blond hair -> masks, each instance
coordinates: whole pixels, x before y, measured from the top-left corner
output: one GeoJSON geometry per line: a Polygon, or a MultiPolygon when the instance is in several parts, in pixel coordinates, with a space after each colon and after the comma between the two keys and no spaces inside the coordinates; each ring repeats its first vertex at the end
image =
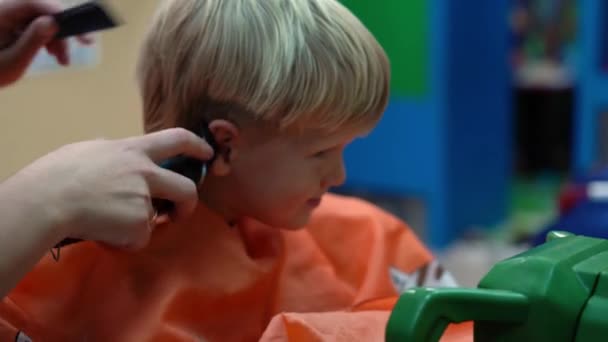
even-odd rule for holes
{"type": "Polygon", "coordinates": [[[331,131],[348,124],[362,124],[378,120],[388,102],[390,69],[387,56],[374,37],[352,13],[335,0],[166,0],[159,8],[144,41],[138,65],[138,75],[144,107],[144,125],[147,132],[175,126],[191,126],[216,117],[227,117],[233,120],[249,119],[273,123],[282,129],[293,127],[308,127],[331,131]]]}

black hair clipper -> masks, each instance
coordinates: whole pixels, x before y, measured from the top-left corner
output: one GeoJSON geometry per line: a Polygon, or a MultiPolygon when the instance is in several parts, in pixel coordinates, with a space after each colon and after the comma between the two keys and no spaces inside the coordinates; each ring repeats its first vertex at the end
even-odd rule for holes
{"type": "MultiPolygon", "coordinates": [[[[169,159],[161,163],[160,166],[184,176],[192,180],[195,184],[199,184],[204,178],[208,169],[214,161],[218,152],[218,147],[207,125],[203,124],[200,135],[210,146],[214,152],[214,154],[211,159],[205,161],[181,155],[169,159]]],[[[162,199],[153,199],[152,204],[158,215],[161,215],[169,213],[174,209],[174,203],[168,200],[162,199]]]]}
{"type": "MultiPolygon", "coordinates": [[[[214,161],[218,152],[218,147],[207,125],[208,124],[204,124],[199,135],[204,138],[213,150],[214,154],[212,158],[206,161],[181,155],[168,159],[159,164],[162,168],[175,172],[188,178],[198,185],[204,178],[208,169],[214,161]]],[[[174,210],[174,203],[165,199],[152,199],[152,204],[157,215],[161,215],[168,214],[174,210]]],[[[76,243],[81,242],[82,239],[66,238],[53,247],[59,248],[76,243]]]]}
{"type": "Polygon", "coordinates": [[[59,28],[55,38],[62,39],[92,32],[110,29],[119,26],[121,23],[116,15],[110,11],[108,6],[101,1],[89,1],[55,14],[53,16],[59,28]]]}

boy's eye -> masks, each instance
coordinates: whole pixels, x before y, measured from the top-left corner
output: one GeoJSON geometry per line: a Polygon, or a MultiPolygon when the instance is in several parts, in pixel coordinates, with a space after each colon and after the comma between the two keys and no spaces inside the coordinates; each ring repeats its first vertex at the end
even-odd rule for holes
{"type": "Polygon", "coordinates": [[[338,151],[342,149],[346,146],[346,144],[342,144],[342,145],[335,146],[321,150],[313,154],[313,157],[318,158],[326,157],[329,154],[333,152],[338,151]]]}
{"type": "Polygon", "coordinates": [[[329,153],[330,150],[328,149],[324,150],[322,150],[317,152],[313,155],[315,158],[319,158],[323,157],[328,153],[329,153]]]}

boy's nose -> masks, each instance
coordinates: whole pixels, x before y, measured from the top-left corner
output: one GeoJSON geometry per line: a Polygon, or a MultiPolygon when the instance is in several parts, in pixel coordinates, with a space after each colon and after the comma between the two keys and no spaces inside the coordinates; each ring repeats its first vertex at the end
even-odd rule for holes
{"type": "Polygon", "coordinates": [[[336,187],[341,185],[345,183],[346,177],[346,172],[344,162],[341,160],[332,170],[325,178],[323,184],[322,183],[323,188],[329,188],[336,187]]]}

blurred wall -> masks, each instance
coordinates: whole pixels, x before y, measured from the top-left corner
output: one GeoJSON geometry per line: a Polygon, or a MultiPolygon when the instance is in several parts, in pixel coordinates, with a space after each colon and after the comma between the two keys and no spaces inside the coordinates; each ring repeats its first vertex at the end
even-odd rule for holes
{"type": "Polygon", "coordinates": [[[80,140],[103,137],[114,138],[141,133],[140,114],[140,103],[135,80],[134,68],[142,36],[159,1],[155,0],[114,0],[109,2],[124,21],[122,26],[97,36],[101,43],[100,62],[97,66],[89,68],[68,68],[41,75],[29,76],[14,86],[0,90],[0,180],[4,179],[36,158],[64,144],[80,140]]]}

